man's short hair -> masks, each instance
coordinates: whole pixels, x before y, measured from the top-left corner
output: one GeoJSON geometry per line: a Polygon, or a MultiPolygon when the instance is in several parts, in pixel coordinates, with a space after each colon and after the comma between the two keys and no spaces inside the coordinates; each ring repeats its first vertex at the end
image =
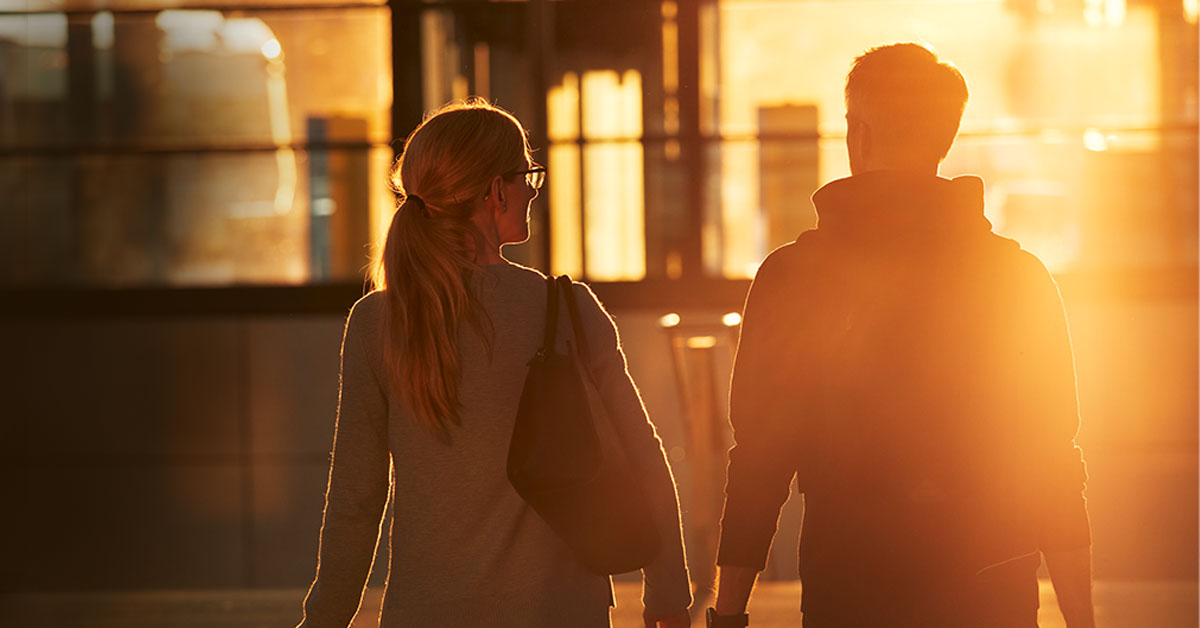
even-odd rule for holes
{"type": "Polygon", "coordinates": [[[872,48],[855,59],[846,80],[845,97],[847,112],[850,117],[859,117],[870,125],[880,149],[890,155],[907,155],[921,159],[933,159],[940,163],[950,149],[956,135],[968,97],[967,85],[960,71],[950,62],[939,58],[935,51],[922,43],[904,42],[872,48]]]}

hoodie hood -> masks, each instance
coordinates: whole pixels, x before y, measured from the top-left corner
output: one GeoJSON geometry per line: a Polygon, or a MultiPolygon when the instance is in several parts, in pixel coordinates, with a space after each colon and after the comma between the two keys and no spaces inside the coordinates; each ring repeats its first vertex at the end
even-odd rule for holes
{"type": "Polygon", "coordinates": [[[819,189],[812,197],[818,216],[818,229],[837,240],[857,242],[874,246],[905,245],[926,247],[970,241],[990,234],[993,226],[984,216],[984,184],[981,178],[974,176],[961,176],[953,179],[900,171],[880,170],[833,181],[819,189]]]}

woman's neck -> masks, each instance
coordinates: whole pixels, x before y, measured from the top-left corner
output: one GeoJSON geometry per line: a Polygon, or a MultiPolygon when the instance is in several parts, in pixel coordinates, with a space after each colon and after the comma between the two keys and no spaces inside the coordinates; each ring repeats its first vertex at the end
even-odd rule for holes
{"type": "Polygon", "coordinates": [[[475,260],[479,265],[484,266],[498,264],[502,263],[506,261],[502,256],[498,248],[487,247],[483,250],[483,254],[476,253],[475,260]]]}

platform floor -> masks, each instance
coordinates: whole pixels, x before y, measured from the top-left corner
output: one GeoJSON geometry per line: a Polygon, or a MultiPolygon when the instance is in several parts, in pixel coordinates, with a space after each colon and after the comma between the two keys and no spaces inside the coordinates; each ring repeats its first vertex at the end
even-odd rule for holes
{"type": "MultiPolygon", "coordinates": [[[[17,628],[248,628],[293,626],[298,621],[304,590],[232,590],[228,591],[158,591],[110,593],[50,593],[0,595],[0,626],[17,628]]],[[[1196,581],[1136,582],[1100,582],[1095,585],[1098,627],[1103,628],[1197,628],[1198,586],[1196,581]]],[[[798,582],[765,582],[758,587],[751,604],[752,624],[755,628],[796,628],[800,626],[798,582]]],[[[622,582],[617,585],[617,605],[612,614],[614,628],[640,628],[640,584],[622,582]]],[[[1041,582],[1040,628],[1066,628],[1048,581],[1041,582]]],[[[373,628],[377,622],[380,591],[371,590],[354,624],[354,628],[373,628]]],[[[697,612],[693,627],[703,626],[702,615],[697,612]]]]}

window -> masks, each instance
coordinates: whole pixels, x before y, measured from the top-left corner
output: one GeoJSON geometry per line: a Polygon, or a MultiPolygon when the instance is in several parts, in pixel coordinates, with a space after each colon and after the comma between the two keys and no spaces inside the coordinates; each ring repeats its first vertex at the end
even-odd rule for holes
{"type": "Polygon", "coordinates": [[[336,9],[304,7],[305,2],[239,2],[220,10],[167,7],[164,3],[135,0],[79,3],[46,1],[21,2],[29,12],[0,14],[0,197],[13,200],[0,213],[0,284],[10,287],[41,286],[127,287],[289,284],[358,280],[369,258],[366,245],[393,204],[385,182],[390,160],[390,24],[385,7],[349,3],[336,9]]]}
{"type": "Polygon", "coordinates": [[[664,199],[662,174],[663,134],[661,12],[657,3],[575,1],[571,2],[431,3],[418,8],[420,25],[422,105],[427,110],[455,98],[478,94],[513,112],[530,130],[537,159],[549,167],[548,184],[534,206],[530,244],[507,249],[508,257],[560,273],[602,281],[634,281],[665,272],[662,225],[664,199]]]}
{"type": "Polygon", "coordinates": [[[318,0],[233,0],[218,9],[157,0],[11,0],[0,7],[0,195],[10,201],[0,208],[0,286],[178,286],[358,283],[395,210],[387,179],[394,152],[425,111],[453,99],[477,94],[511,110],[525,123],[550,180],[534,205],[531,242],[507,250],[519,262],[600,282],[684,287],[675,296],[703,285],[737,298],[765,255],[817,223],[809,198],[819,186],[847,174],[842,87],[852,58],[873,45],[899,40],[926,40],[962,69],[972,91],[960,137],[942,167],[943,175],[980,174],[987,183],[987,214],[1000,233],[1017,238],[1059,273],[1195,268],[1197,251],[1197,16],[1191,0],[752,0],[391,1],[359,0],[334,7],[318,0]]]}

